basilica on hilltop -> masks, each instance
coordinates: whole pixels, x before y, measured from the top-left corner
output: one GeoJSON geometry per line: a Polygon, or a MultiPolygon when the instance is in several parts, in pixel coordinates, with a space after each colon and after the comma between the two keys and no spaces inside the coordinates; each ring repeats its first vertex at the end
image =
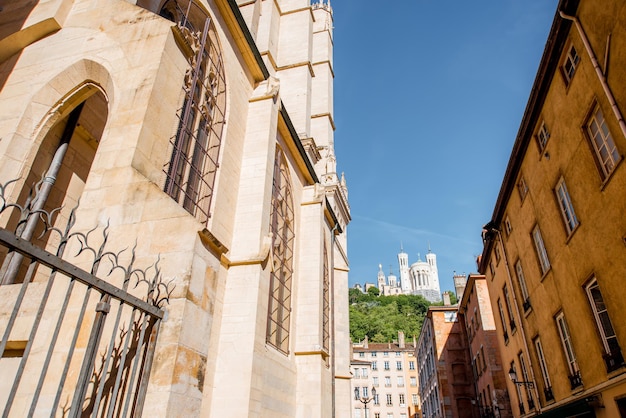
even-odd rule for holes
{"type": "Polygon", "coordinates": [[[388,276],[385,276],[380,263],[377,281],[378,287],[382,295],[391,295],[404,294],[421,295],[431,302],[437,302],[441,301],[441,297],[437,265],[436,259],[436,255],[429,249],[426,255],[426,261],[422,260],[419,254],[417,261],[409,266],[408,254],[401,248],[398,256],[399,272],[400,276],[398,278],[391,270],[388,276]]]}

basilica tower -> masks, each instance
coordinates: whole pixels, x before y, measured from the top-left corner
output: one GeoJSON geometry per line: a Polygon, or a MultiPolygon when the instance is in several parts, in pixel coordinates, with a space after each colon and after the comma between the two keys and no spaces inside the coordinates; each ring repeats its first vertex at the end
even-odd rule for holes
{"type": "Polygon", "coordinates": [[[378,287],[382,293],[384,287],[386,284],[386,277],[384,273],[382,268],[382,264],[379,264],[378,281],[377,279],[378,287]]]}
{"type": "Polygon", "coordinates": [[[410,293],[413,289],[410,279],[409,270],[408,258],[408,254],[403,251],[403,248],[401,244],[401,250],[398,254],[399,271],[401,287],[403,293],[410,293]]]}

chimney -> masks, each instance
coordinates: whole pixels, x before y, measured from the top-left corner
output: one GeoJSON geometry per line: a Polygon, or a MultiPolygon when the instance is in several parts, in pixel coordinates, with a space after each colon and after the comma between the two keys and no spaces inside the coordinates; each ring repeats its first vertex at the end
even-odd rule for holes
{"type": "Polygon", "coordinates": [[[368,336],[366,335],[363,341],[363,348],[368,349],[368,336]]]}
{"type": "Polygon", "coordinates": [[[398,340],[399,348],[403,349],[404,347],[405,349],[405,337],[403,331],[398,331],[398,340]]]}
{"type": "Polygon", "coordinates": [[[444,292],[443,295],[443,302],[444,306],[451,306],[451,301],[450,296],[448,292],[444,292]]]}

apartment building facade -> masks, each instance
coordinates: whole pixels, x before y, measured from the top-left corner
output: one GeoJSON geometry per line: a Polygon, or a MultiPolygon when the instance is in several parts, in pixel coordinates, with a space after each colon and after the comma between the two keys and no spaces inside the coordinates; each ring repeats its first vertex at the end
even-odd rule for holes
{"type": "Polygon", "coordinates": [[[415,340],[406,345],[404,334],[400,331],[398,335],[398,340],[391,343],[369,343],[367,337],[361,342],[352,344],[353,355],[352,372],[353,418],[411,418],[420,417],[420,401],[418,393],[418,381],[417,364],[415,356],[415,340]],[[359,399],[372,399],[367,405],[368,417],[365,417],[365,405],[359,399]]]}
{"type": "Polygon", "coordinates": [[[465,332],[465,327],[458,321],[458,306],[431,306],[424,321],[417,345],[417,355],[419,382],[419,395],[422,402],[422,417],[427,418],[473,418],[478,417],[479,412],[476,403],[476,395],[471,367],[469,346],[465,332]]]}
{"type": "Polygon", "coordinates": [[[487,285],[485,275],[469,274],[462,298],[459,302],[459,320],[465,326],[468,339],[468,345],[477,397],[475,401],[481,418],[499,417],[504,418],[512,417],[511,407],[507,387],[507,370],[505,370],[501,360],[498,342],[498,338],[487,285]]]}
{"type": "Polygon", "coordinates": [[[621,348],[626,344],[626,302],[622,296],[626,265],[626,225],[625,209],[626,169],[623,162],[626,151],[626,126],[623,115],[626,104],[626,83],[622,74],[626,61],[626,4],[622,1],[561,0],[559,4],[490,222],[483,229],[484,248],[478,270],[485,275],[495,316],[502,362],[510,377],[507,381],[514,416],[571,417],[626,417],[626,366],[621,348]]]}

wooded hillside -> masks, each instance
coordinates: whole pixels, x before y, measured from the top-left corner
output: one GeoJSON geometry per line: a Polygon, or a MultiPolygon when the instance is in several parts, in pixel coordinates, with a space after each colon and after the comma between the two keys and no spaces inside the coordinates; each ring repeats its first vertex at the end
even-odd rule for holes
{"type": "MultiPolygon", "coordinates": [[[[413,335],[418,338],[427,309],[432,304],[421,295],[406,295],[378,296],[378,289],[370,288],[367,294],[355,288],[349,289],[350,331],[352,342],[362,341],[367,334],[369,342],[389,342],[397,338],[398,331],[403,331],[407,339],[412,339],[413,335]]],[[[457,302],[452,293],[452,303],[457,302]]]]}

